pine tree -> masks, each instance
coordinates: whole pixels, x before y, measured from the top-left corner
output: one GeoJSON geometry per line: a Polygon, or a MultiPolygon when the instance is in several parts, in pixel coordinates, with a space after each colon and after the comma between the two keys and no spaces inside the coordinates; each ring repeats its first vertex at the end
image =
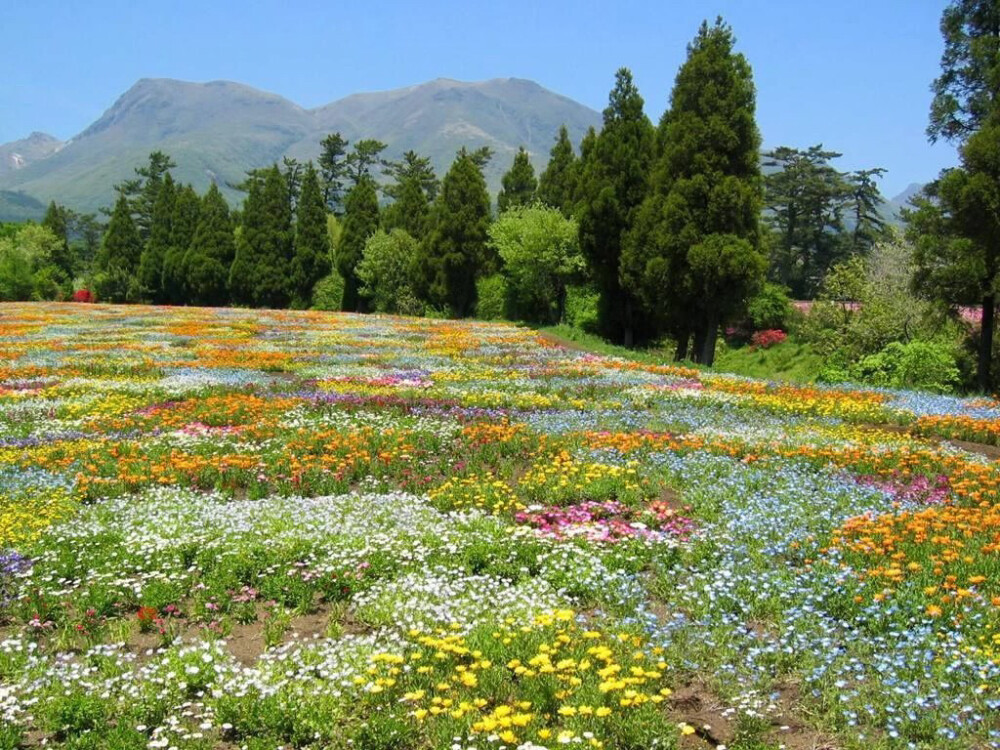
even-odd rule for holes
{"type": "Polygon", "coordinates": [[[167,172],[164,176],[152,213],[149,236],[142,251],[138,275],[143,297],[158,304],[162,304],[168,301],[163,289],[163,264],[170,247],[176,188],[171,175],[167,172]]]}
{"type": "Polygon", "coordinates": [[[359,293],[360,282],[355,271],[362,258],[366,241],[379,227],[379,212],[378,199],[374,179],[369,176],[364,176],[348,192],[344,202],[343,230],[336,254],[337,269],[344,280],[344,295],[342,303],[342,310],[352,312],[361,310],[362,300],[359,293]]]}
{"type": "Polygon", "coordinates": [[[635,295],[623,289],[620,280],[620,261],[625,237],[647,192],[650,167],[654,153],[654,128],[643,112],[643,101],[628,69],[622,68],[616,74],[616,81],[603,114],[603,128],[583,158],[580,176],[579,210],[580,246],[592,272],[599,294],[599,326],[604,334],[628,346],[647,335],[639,328],[643,321],[635,295]]]}
{"type": "Polygon", "coordinates": [[[164,257],[161,282],[161,288],[164,296],[170,304],[179,305],[188,303],[187,272],[184,261],[197,228],[201,206],[201,200],[191,185],[185,185],[176,190],[171,220],[170,243],[164,257]]]}
{"type": "Polygon", "coordinates": [[[498,196],[498,208],[501,213],[512,207],[528,205],[533,201],[538,184],[528,153],[522,145],[516,154],[511,168],[502,178],[502,188],[498,196]]]}
{"type": "Polygon", "coordinates": [[[316,283],[330,272],[330,247],[325,206],[318,176],[313,164],[309,162],[304,173],[300,198],[297,207],[292,268],[293,305],[298,308],[308,308],[311,302],[312,290],[316,283]]]}
{"type": "Polygon", "coordinates": [[[443,180],[442,188],[433,207],[430,220],[430,228],[415,258],[415,276],[421,296],[433,305],[446,307],[453,316],[462,317],[472,314],[476,300],[476,280],[483,274],[493,251],[487,250],[488,230],[491,217],[490,199],[481,169],[476,163],[475,156],[462,149],[443,180]]]}
{"type": "Polygon", "coordinates": [[[159,191],[169,170],[176,166],[172,159],[166,154],[158,150],[150,153],[147,165],[135,169],[136,175],[140,178],[137,182],[137,192],[132,207],[138,231],[143,242],[147,242],[151,229],[153,211],[159,191]]]}
{"type": "Polygon", "coordinates": [[[575,201],[576,158],[566,125],[561,125],[555,144],[551,150],[548,165],[538,178],[537,196],[540,201],[553,208],[560,210],[567,219],[572,216],[575,201]]]}
{"type": "Polygon", "coordinates": [[[253,180],[249,185],[248,197],[244,206],[242,230],[230,274],[230,289],[235,302],[261,307],[286,308],[291,300],[292,288],[290,280],[292,251],[291,211],[287,183],[277,165],[273,165],[261,178],[253,180]]]}
{"type": "Polygon", "coordinates": [[[678,355],[684,355],[689,334],[695,334],[695,359],[711,366],[720,323],[741,309],[763,279],[767,264],[760,247],[759,217],[762,206],[762,184],[759,165],[760,136],[755,121],[755,94],[751,69],[743,55],[732,52],[735,41],[731,29],[718,18],[713,26],[703,23],[675,80],[670,108],[661,121],[659,139],[663,151],[655,168],[652,188],[642,206],[633,231],[629,234],[622,260],[622,277],[626,287],[642,299],[650,316],[671,326],[680,343],[678,355]]]}
{"type": "Polygon", "coordinates": [[[385,194],[393,199],[393,203],[384,211],[383,224],[387,231],[396,228],[404,229],[411,237],[419,240],[423,238],[431,205],[440,187],[429,158],[421,157],[413,151],[406,151],[402,162],[391,163],[384,174],[394,178],[394,182],[384,188],[385,194]]]}
{"type": "Polygon", "coordinates": [[[202,199],[197,226],[189,248],[183,260],[186,287],[190,303],[197,305],[218,306],[226,304],[228,299],[227,291],[229,272],[235,254],[234,229],[228,205],[214,182],[202,199]]]}
{"type": "Polygon", "coordinates": [[[328,135],[321,141],[321,153],[318,160],[322,178],[323,196],[325,203],[330,211],[339,214],[343,197],[343,182],[347,167],[345,159],[348,141],[342,137],[340,133],[336,132],[328,135]]]}

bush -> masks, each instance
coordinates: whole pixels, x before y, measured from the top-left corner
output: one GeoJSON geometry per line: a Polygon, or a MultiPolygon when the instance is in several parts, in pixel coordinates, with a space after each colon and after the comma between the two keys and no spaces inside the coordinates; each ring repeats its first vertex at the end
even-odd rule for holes
{"type": "Polygon", "coordinates": [[[751,337],[751,346],[754,348],[766,349],[786,341],[787,335],[784,331],[780,330],[769,329],[755,332],[751,337]]]}
{"type": "Polygon", "coordinates": [[[943,342],[918,340],[906,343],[892,342],[877,353],[863,358],[852,366],[845,368],[829,369],[821,376],[827,381],[851,380],[878,387],[922,389],[937,393],[952,393],[960,381],[960,374],[952,347],[943,342]]]}
{"type": "Polygon", "coordinates": [[[792,302],[785,287],[775,283],[767,282],[759,293],[748,302],[747,311],[749,320],[755,330],[777,329],[786,330],[792,314],[792,302]]]}
{"type": "Polygon", "coordinates": [[[599,294],[588,286],[569,286],[567,290],[566,306],[564,316],[566,325],[591,333],[596,333],[598,326],[598,316],[599,294]]]}
{"type": "Polygon", "coordinates": [[[505,278],[500,273],[479,279],[476,284],[477,298],[475,317],[482,320],[499,320],[505,317],[507,304],[508,290],[505,278]]]}
{"type": "Polygon", "coordinates": [[[412,285],[412,262],[418,246],[417,241],[402,229],[395,229],[390,233],[380,230],[371,235],[365,243],[362,259],[356,267],[356,274],[361,283],[360,293],[368,299],[375,312],[396,313],[410,315],[422,315],[424,306],[418,299],[412,285]]]}
{"type": "Polygon", "coordinates": [[[313,292],[313,300],[312,309],[326,311],[341,311],[344,289],[344,280],[336,270],[316,283],[313,292]]]}

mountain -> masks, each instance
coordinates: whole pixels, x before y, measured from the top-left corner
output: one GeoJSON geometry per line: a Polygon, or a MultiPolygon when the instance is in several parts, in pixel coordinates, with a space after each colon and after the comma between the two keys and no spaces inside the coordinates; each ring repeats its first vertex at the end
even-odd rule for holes
{"type": "Polygon", "coordinates": [[[910,199],[922,191],[925,185],[921,183],[911,183],[902,192],[891,198],[887,199],[885,203],[880,207],[879,213],[888,221],[893,224],[900,226],[902,225],[902,210],[910,208],[910,199]]]}
{"type": "Polygon", "coordinates": [[[26,138],[0,145],[0,176],[22,169],[33,163],[49,156],[60,149],[64,144],[53,136],[40,132],[34,132],[26,138]]]}
{"type": "MultiPolygon", "coordinates": [[[[352,95],[315,109],[305,109],[284,98],[234,82],[193,83],[167,79],[142,79],[122,95],[100,118],[81,133],[42,156],[26,158],[17,170],[0,171],[0,190],[15,191],[44,203],[53,199],[79,211],[92,211],[113,201],[113,185],[131,177],[152,150],[165,151],[177,164],[173,176],[203,192],[213,180],[222,186],[242,181],[248,169],[265,166],[287,155],[301,160],[317,158],[322,137],[338,130],[346,139],[375,138],[390,144],[385,156],[396,159],[409,148],[429,157],[442,177],[460,146],[475,148],[486,144],[495,152],[486,174],[494,194],[519,145],[526,146],[538,170],[544,166],[560,124],[566,124],[574,142],[579,142],[589,126],[600,126],[601,114],[525,79],[498,79],[475,83],[441,79],[397,90],[352,95]]],[[[0,147],[0,154],[18,153],[16,146],[34,140],[35,136],[0,147]]],[[[226,188],[227,197],[237,203],[240,193],[226,188]]]]}

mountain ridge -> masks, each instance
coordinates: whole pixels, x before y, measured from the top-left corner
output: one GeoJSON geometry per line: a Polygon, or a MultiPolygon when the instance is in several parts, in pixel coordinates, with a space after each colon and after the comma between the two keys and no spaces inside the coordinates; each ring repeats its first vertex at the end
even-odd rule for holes
{"type": "Polygon", "coordinates": [[[360,138],[376,138],[388,144],[387,158],[397,158],[409,148],[429,157],[441,177],[460,147],[490,146],[495,154],[485,173],[491,190],[495,192],[517,149],[524,144],[539,170],[544,166],[560,125],[566,124],[576,143],[590,126],[600,126],[601,114],[527,79],[501,78],[470,82],[442,78],[397,89],[352,94],[308,110],[283,96],[234,81],[217,80],[200,83],[167,78],[140,78],[88,127],[46,155],[0,174],[0,190],[19,193],[43,203],[54,200],[77,210],[92,211],[111,202],[114,184],[129,178],[153,150],[163,150],[177,162],[175,177],[203,190],[216,181],[234,203],[241,195],[225,186],[240,182],[248,169],[264,166],[288,156],[302,160],[318,158],[321,138],[339,130],[351,143],[360,138]]]}

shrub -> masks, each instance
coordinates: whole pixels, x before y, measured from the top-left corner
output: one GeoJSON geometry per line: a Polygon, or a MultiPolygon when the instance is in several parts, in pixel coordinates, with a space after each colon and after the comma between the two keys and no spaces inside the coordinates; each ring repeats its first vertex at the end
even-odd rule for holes
{"type": "Polygon", "coordinates": [[[939,393],[951,393],[960,381],[960,373],[956,363],[955,355],[950,346],[943,342],[918,340],[906,343],[892,342],[875,354],[867,356],[848,368],[826,371],[822,379],[830,381],[848,379],[875,386],[894,388],[921,389],[939,393]]]}
{"type": "Polygon", "coordinates": [[[333,272],[319,281],[314,287],[312,308],[316,310],[331,311],[341,311],[344,289],[344,280],[335,269],[333,272]]]}
{"type": "Polygon", "coordinates": [[[504,319],[506,310],[508,293],[507,282],[501,274],[495,274],[481,279],[476,283],[477,299],[475,317],[482,320],[495,320],[504,319]]]}
{"type": "Polygon", "coordinates": [[[74,302],[83,303],[92,303],[95,301],[93,293],[87,289],[81,289],[74,292],[72,299],[74,302]]]}
{"type": "Polygon", "coordinates": [[[784,331],[780,330],[769,329],[755,332],[751,337],[751,347],[755,349],[766,349],[786,341],[787,335],[784,331]]]}
{"type": "Polygon", "coordinates": [[[747,311],[749,320],[755,330],[780,329],[786,329],[792,314],[792,302],[788,295],[786,288],[778,284],[767,282],[759,293],[748,302],[747,311]]]}
{"type": "Polygon", "coordinates": [[[588,286],[569,286],[567,290],[566,306],[564,316],[566,324],[581,330],[592,333],[597,332],[599,294],[588,286]]]}

